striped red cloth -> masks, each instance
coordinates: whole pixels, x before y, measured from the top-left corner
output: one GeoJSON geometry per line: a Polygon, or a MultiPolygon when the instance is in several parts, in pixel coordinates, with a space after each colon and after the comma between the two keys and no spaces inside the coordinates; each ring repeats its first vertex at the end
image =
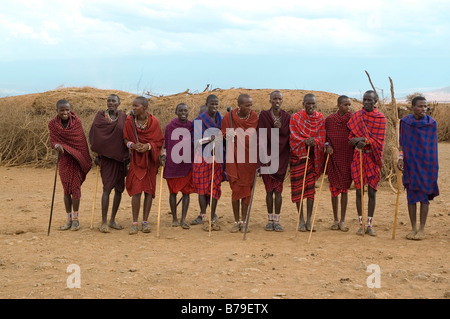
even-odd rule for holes
{"type": "MultiPolygon", "coordinates": [[[[303,182],[305,170],[306,162],[306,158],[300,159],[296,158],[295,160],[291,159],[290,177],[291,181],[291,196],[292,202],[296,203],[301,201],[302,197],[303,182]]],[[[315,181],[316,181],[314,169],[314,155],[312,155],[308,161],[308,165],[306,173],[305,186],[304,194],[303,195],[303,199],[307,198],[308,199],[314,200],[315,190],[315,181]]]]}
{"type": "MultiPolygon", "coordinates": [[[[382,159],[385,139],[386,119],[384,115],[375,108],[372,112],[368,112],[363,109],[361,109],[352,115],[347,125],[350,130],[349,139],[357,137],[366,137],[367,143],[362,150],[363,164],[363,185],[367,184],[371,187],[376,190],[379,182],[381,178],[381,174],[380,170],[382,165],[382,159]]],[[[359,150],[355,147],[351,169],[352,178],[357,189],[361,189],[360,176],[360,157],[359,150]]]]}
{"type": "Polygon", "coordinates": [[[82,125],[81,120],[71,111],[69,115],[69,123],[66,128],[62,127],[61,117],[57,116],[48,123],[50,144],[53,149],[56,144],[60,144],[64,149],[64,153],[59,156],[59,173],[65,196],[66,195],[72,194],[73,199],[80,199],[81,195],[81,186],[85,179],[87,174],[92,166],[92,159],[90,155],[89,149],[82,125]]]}
{"type": "Polygon", "coordinates": [[[315,147],[311,149],[310,153],[314,153],[314,160],[313,160],[315,176],[316,180],[320,176],[323,168],[324,160],[324,145],[326,136],[324,118],[322,113],[315,111],[312,115],[308,115],[304,109],[303,109],[292,116],[290,122],[290,129],[291,133],[290,137],[291,157],[291,163],[293,158],[305,158],[307,154],[307,148],[305,141],[308,137],[313,137],[315,142],[315,147]]]}
{"type": "MultiPolygon", "coordinates": [[[[126,188],[129,195],[132,196],[144,192],[152,195],[153,199],[155,197],[156,189],[156,176],[159,166],[159,157],[162,147],[164,141],[164,137],[162,133],[161,128],[157,119],[148,112],[148,124],[144,129],[136,128],[140,144],[150,143],[152,149],[148,152],[140,153],[134,150],[131,150],[131,159],[129,169],[126,180],[126,188]]],[[[124,138],[135,143],[137,142],[134,130],[132,117],[128,115],[124,128],[124,138]]]]}
{"type": "Polygon", "coordinates": [[[352,162],[354,149],[349,143],[349,139],[348,139],[350,131],[347,124],[351,116],[350,111],[341,116],[338,111],[328,116],[325,121],[326,137],[326,142],[328,142],[333,149],[333,154],[330,155],[326,174],[327,173],[331,190],[331,184],[335,189],[345,190],[349,189],[352,183],[351,168],[351,164],[352,162]]]}
{"type": "Polygon", "coordinates": [[[270,192],[275,191],[279,193],[282,193],[283,189],[283,181],[280,181],[276,179],[271,175],[267,174],[262,174],[261,176],[263,180],[265,186],[266,192],[270,192]]]}
{"type": "MultiPolygon", "coordinates": [[[[195,147],[194,155],[193,174],[193,180],[195,192],[200,195],[204,195],[211,196],[211,191],[212,163],[207,163],[212,161],[212,147],[210,154],[205,154],[205,147],[210,144],[205,144],[200,147],[195,147]]],[[[223,116],[217,111],[214,119],[210,117],[207,110],[198,116],[195,120],[201,121],[202,125],[202,132],[201,137],[203,138],[206,130],[211,129],[217,129],[216,137],[220,131],[223,116]]],[[[221,195],[221,183],[224,178],[224,173],[223,164],[218,162],[218,157],[215,152],[213,187],[213,198],[220,199],[221,195]]],[[[197,143],[194,139],[194,144],[197,143]]]]}

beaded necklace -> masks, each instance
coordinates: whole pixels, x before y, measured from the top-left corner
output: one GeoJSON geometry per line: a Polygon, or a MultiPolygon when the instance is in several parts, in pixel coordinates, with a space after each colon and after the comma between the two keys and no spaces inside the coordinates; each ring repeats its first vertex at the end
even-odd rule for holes
{"type": "Polygon", "coordinates": [[[118,117],[117,115],[115,119],[112,119],[109,113],[109,109],[108,108],[105,112],[105,117],[107,118],[110,123],[116,121],[117,121],[118,117]]]}

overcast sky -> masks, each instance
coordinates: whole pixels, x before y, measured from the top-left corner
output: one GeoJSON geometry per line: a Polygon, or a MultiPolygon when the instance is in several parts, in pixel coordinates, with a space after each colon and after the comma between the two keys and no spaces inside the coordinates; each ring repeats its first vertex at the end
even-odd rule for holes
{"type": "Polygon", "coordinates": [[[139,94],[149,91],[156,95],[177,93],[188,89],[201,92],[210,83],[214,88],[295,89],[326,91],[360,98],[363,92],[371,88],[364,70],[369,72],[376,87],[386,96],[390,96],[388,76],[393,79],[397,98],[418,91],[427,91],[450,86],[450,1],[345,1],[299,0],[256,1],[234,0],[221,1],[165,0],[140,1],[90,0],[51,1],[29,0],[7,0],[1,2],[0,17],[0,97],[48,91],[60,86],[91,86],[103,89],[117,89],[139,94]]]}

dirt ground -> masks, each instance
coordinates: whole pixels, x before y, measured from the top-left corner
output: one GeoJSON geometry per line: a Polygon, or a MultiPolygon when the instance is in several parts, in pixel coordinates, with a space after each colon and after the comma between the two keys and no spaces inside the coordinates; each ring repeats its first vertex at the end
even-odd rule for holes
{"type": "MultiPolygon", "coordinates": [[[[426,229],[427,238],[421,241],[409,241],[404,236],[410,231],[405,192],[401,192],[396,237],[392,239],[396,196],[385,181],[378,190],[374,224],[378,237],[356,236],[357,225],[354,188],[350,191],[347,221],[350,232],[331,231],[332,215],[328,185],[326,179],[319,200],[315,223],[316,229],[308,243],[309,233],[295,233],[297,223],[295,206],[290,200],[289,182],[286,180],[281,221],[285,231],[281,233],[264,231],[266,216],[265,194],[262,180],[258,181],[251,213],[249,234],[244,242],[242,233],[229,233],[232,221],[231,194],[228,183],[223,184],[223,194],[217,207],[222,230],[209,233],[202,230],[200,226],[191,226],[190,230],[171,227],[167,188],[164,180],[161,208],[160,238],[157,237],[158,192],[153,204],[150,217],[151,234],[128,235],[131,219],[131,200],[125,194],[116,220],[126,228],[106,234],[97,231],[101,220],[100,206],[101,184],[100,179],[95,203],[94,228],[90,230],[90,224],[96,179],[96,170],[92,169],[83,185],[80,215],[81,227],[79,231],[58,231],[65,219],[61,183],[57,182],[51,233],[47,235],[55,169],[9,168],[0,166],[0,299],[80,299],[84,298],[133,299],[137,298],[166,299],[305,299],[334,299],[341,298],[364,299],[412,299],[419,298],[450,299],[449,265],[450,209],[450,143],[439,144],[440,167],[439,180],[441,195],[432,202],[426,229]],[[78,273],[80,288],[73,288],[66,282],[78,273]],[[79,265],[79,273],[70,269],[72,264],[79,265]]],[[[196,217],[198,210],[197,196],[193,195],[188,215],[189,221],[196,217]]]]}

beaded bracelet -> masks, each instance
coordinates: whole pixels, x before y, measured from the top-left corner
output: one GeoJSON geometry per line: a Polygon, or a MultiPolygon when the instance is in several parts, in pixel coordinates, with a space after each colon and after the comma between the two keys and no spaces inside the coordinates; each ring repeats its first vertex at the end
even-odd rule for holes
{"type": "Polygon", "coordinates": [[[399,151],[398,158],[399,159],[403,159],[404,157],[403,151],[399,151]]]}
{"type": "Polygon", "coordinates": [[[130,149],[132,144],[134,143],[131,141],[129,141],[129,143],[128,141],[126,145],[128,149],[130,149]]]}

